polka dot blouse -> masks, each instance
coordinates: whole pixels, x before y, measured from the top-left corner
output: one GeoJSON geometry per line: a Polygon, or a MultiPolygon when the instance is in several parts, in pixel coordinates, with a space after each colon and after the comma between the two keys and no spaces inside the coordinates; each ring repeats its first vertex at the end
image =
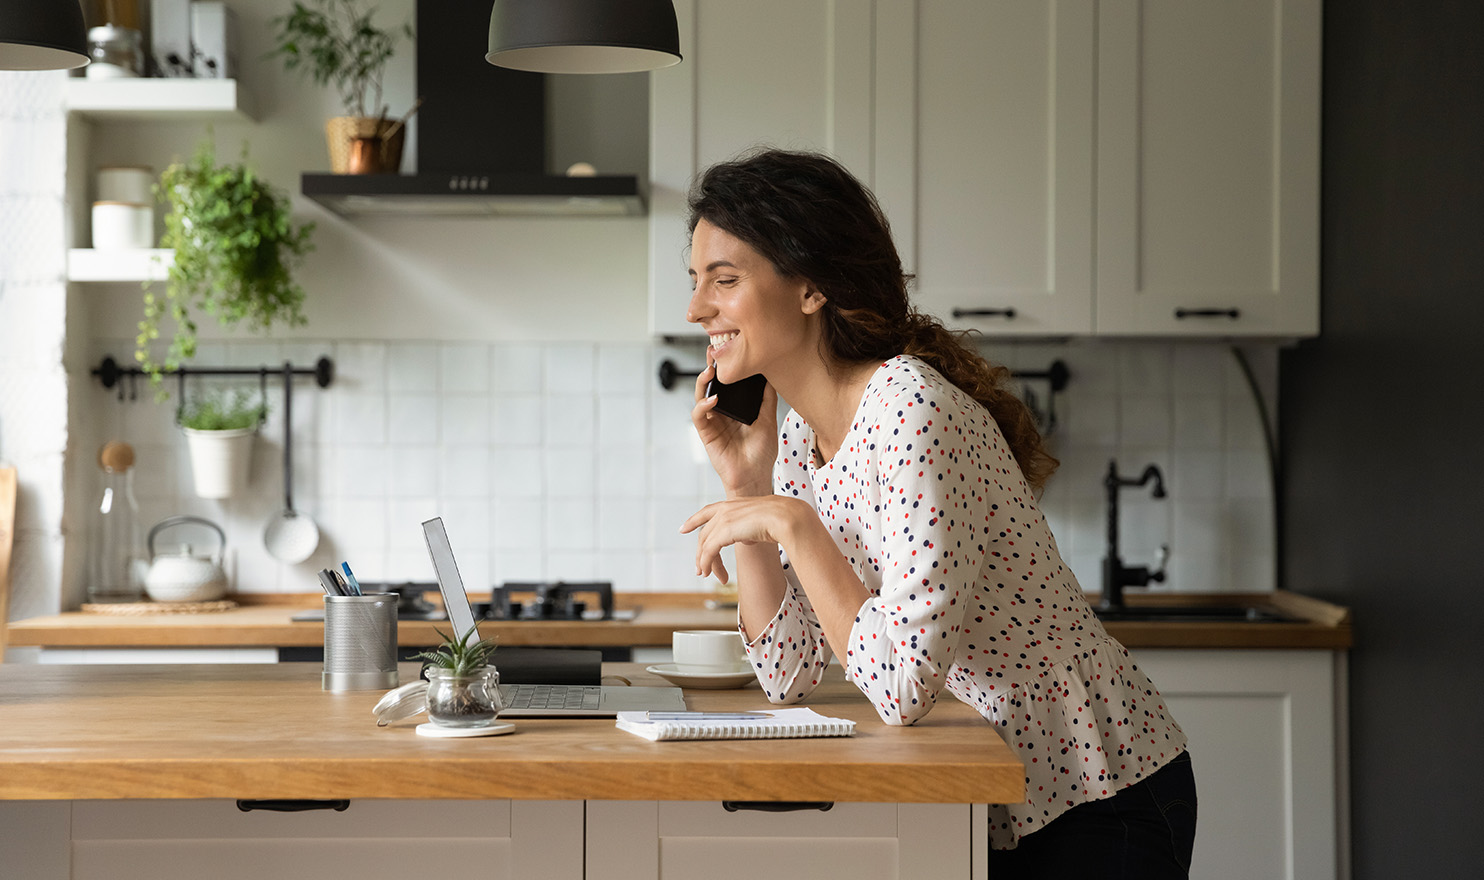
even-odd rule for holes
{"type": "MultiPolygon", "coordinates": [[[[1026,765],[1026,803],[991,807],[991,844],[1006,849],[1077,803],[1104,798],[1152,773],[1183,751],[1187,740],[1153,685],[1092,613],[994,420],[983,407],[917,358],[900,355],[876,369],[840,450],[829,463],[817,460],[812,430],[792,411],[781,430],[774,491],[810,501],[873,597],[859,609],[842,666],[888,724],[910,725],[925,716],[945,691],[978,710],[1026,765]]],[[[772,702],[789,703],[804,699],[818,683],[832,654],[805,591],[784,554],[786,598],[763,632],[743,635],[762,686],[772,702]]]]}

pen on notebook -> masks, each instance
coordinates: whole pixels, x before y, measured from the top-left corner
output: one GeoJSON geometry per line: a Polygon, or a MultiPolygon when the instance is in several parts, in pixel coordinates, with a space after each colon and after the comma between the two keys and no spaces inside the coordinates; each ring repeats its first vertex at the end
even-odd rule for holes
{"type": "Polygon", "coordinates": [[[722,720],[763,720],[772,717],[770,713],[762,712],[666,712],[648,711],[646,715],[646,720],[653,721],[699,721],[722,720]]]}
{"type": "Polygon", "coordinates": [[[345,578],[354,594],[357,596],[363,595],[361,588],[348,563],[344,560],[341,564],[345,578]]]}
{"type": "Polygon", "coordinates": [[[356,595],[344,577],[339,571],[332,568],[328,570],[336,585],[339,590],[341,595],[349,597],[356,595]]]}

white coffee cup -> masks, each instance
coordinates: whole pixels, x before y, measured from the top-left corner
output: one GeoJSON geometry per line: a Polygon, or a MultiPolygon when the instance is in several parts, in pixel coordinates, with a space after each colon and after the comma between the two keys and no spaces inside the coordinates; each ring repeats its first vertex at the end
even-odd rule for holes
{"type": "Polygon", "coordinates": [[[691,630],[687,631],[675,631],[672,636],[672,646],[674,661],[678,671],[692,673],[718,673],[735,672],[746,668],[746,657],[744,645],[739,632],[735,630],[691,630]]]}

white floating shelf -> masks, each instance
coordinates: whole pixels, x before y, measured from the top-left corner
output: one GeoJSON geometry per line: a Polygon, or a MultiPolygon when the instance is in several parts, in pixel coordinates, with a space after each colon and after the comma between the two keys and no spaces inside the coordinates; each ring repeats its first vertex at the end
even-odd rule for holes
{"type": "Polygon", "coordinates": [[[68,253],[68,280],[78,282],[124,282],[154,280],[164,280],[167,276],[169,266],[173,264],[174,252],[168,249],[122,250],[70,249],[68,253]]]}
{"type": "Polygon", "coordinates": [[[110,79],[92,79],[74,77],[67,80],[67,110],[92,119],[119,121],[132,120],[177,121],[200,119],[249,120],[253,119],[253,109],[238,81],[223,79],[122,78],[110,79]]]}

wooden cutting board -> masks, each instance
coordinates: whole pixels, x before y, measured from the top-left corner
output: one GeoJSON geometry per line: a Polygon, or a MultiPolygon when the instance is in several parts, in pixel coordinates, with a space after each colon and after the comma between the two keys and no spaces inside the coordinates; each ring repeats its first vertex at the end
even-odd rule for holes
{"type": "Polygon", "coordinates": [[[8,611],[10,583],[9,572],[13,543],[17,485],[15,468],[0,467],[0,663],[4,662],[4,653],[7,642],[8,611]]]}

